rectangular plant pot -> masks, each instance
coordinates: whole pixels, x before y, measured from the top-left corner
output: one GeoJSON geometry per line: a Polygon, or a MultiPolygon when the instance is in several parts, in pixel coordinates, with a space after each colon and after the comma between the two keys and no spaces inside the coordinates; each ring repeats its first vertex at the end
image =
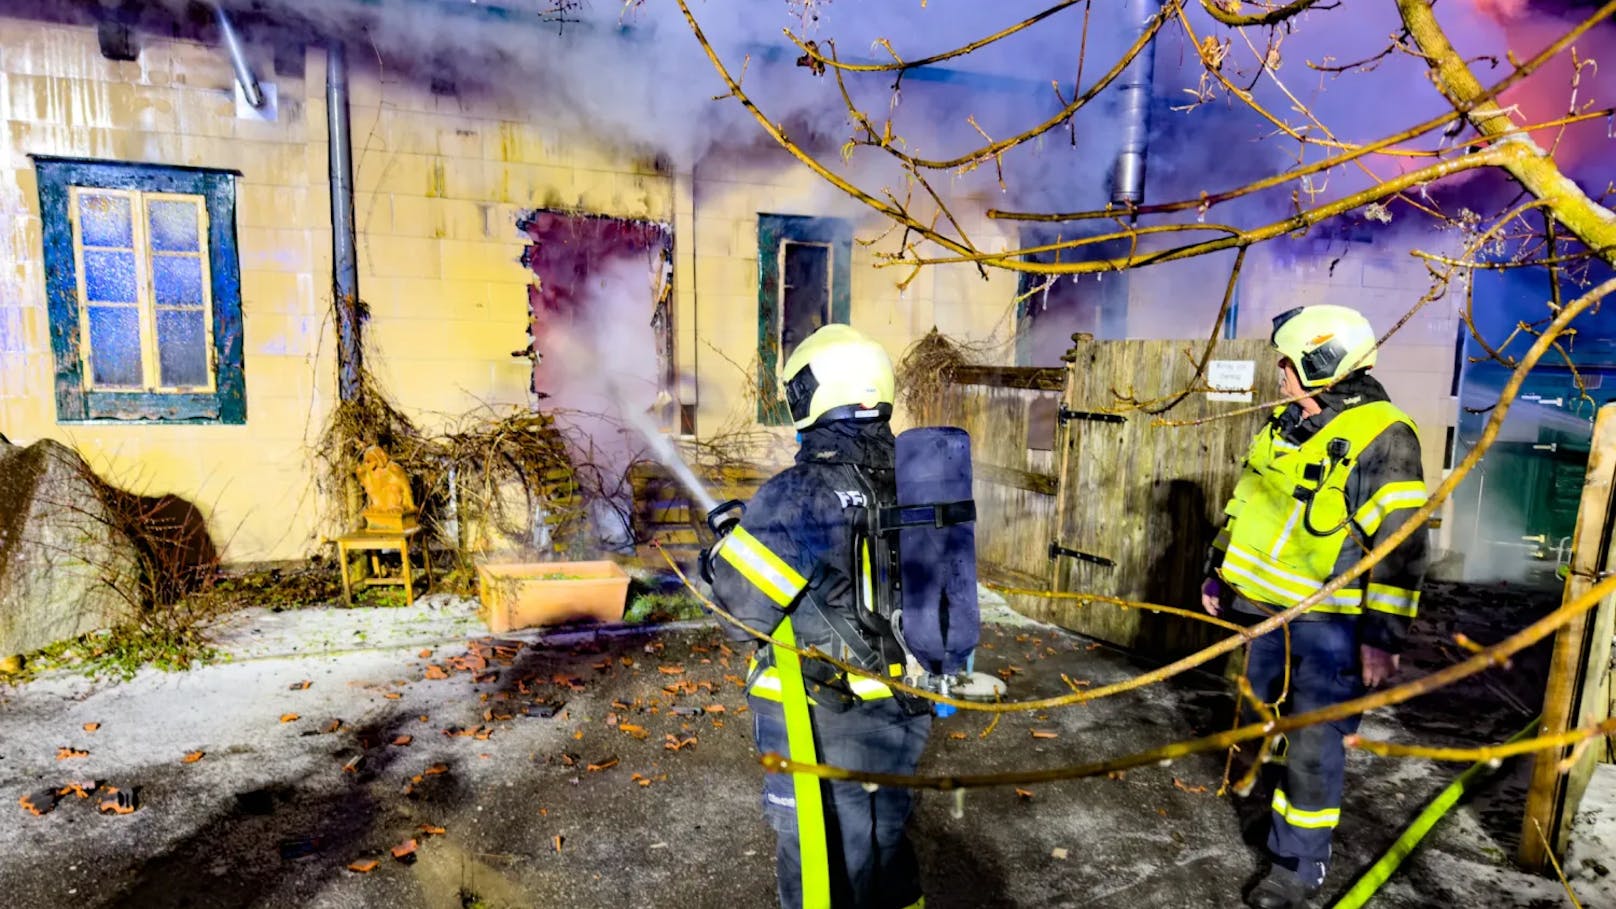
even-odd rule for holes
{"type": "Polygon", "coordinates": [[[492,564],[479,566],[480,617],[494,633],[500,633],[515,629],[558,624],[579,619],[593,619],[603,622],[618,622],[624,614],[630,578],[618,564],[609,561],[492,564]]]}

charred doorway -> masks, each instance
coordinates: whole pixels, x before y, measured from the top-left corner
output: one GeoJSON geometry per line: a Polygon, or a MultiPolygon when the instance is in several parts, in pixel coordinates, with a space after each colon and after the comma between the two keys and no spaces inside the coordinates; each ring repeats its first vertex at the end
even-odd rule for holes
{"type": "Polygon", "coordinates": [[[660,429],[679,431],[672,303],[672,231],[665,223],[540,209],[522,220],[518,226],[533,241],[522,259],[536,277],[529,291],[531,344],[527,352],[533,361],[533,390],[546,407],[607,412],[614,403],[605,387],[609,378],[626,399],[623,404],[652,412],[660,429]]]}

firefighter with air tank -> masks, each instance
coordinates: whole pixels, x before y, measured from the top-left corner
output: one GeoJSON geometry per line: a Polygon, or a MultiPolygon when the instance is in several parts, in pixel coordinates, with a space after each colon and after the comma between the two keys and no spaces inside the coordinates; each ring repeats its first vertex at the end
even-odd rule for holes
{"type": "MultiPolygon", "coordinates": [[[[743,623],[777,641],[760,645],[750,663],[747,686],[757,749],[797,761],[894,774],[914,774],[930,733],[933,704],[889,686],[896,679],[942,692],[950,681],[968,682],[967,661],[979,635],[968,436],[955,428],[915,428],[895,437],[890,426],[895,380],[891,359],[879,344],[846,324],[820,327],[791,352],[782,371],[786,402],[800,442],[794,465],[771,478],[748,504],[726,503],[708,517],[719,539],[701,560],[716,600],[743,623]],[[861,676],[798,652],[812,649],[865,671],[861,676]]],[[[767,773],[762,807],[777,836],[778,897],[782,907],[894,909],[924,905],[915,853],[904,831],[914,803],[910,790],[822,780],[808,773],[767,773]]],[[[756,640],[739,629],[727,629],[738,642],[756,640]]]]}
{"type": "MultiPolygon", "coordinates": [[[[1301,602],[1399,529],[1427,499],[1416,427],[1368,372],[1376,361],[1377,336],[1359,312],[1338,305],[1297,307],[1275,318],[1272,336],[1286,396],[1298,399],[1275,410],[1253,441],[1208,562],[1202,597],[1205,610],[1249,625],[1301,602]]],[[[1427,562],[1427,536],[1417,529],[1368,572],[1289,622],[1288,647],[1284,628],[1252,641],[1246,675],[1257,697],[1271,705],[1289,687],[1277,710],[1294,716],[1358,697],[1393,674],[1418,604],[1427,562]]],[[[1321,889],[1331,861],[1331,841],[1340,816],[1345,758],[1343,739],[1359,727],[1357,717],[1297,730],[1269,757],[1285,766],[1270,796],[1269,871],[1246,897],[1248,905],[1265,909],[1298,908],[1321,889]]]]}

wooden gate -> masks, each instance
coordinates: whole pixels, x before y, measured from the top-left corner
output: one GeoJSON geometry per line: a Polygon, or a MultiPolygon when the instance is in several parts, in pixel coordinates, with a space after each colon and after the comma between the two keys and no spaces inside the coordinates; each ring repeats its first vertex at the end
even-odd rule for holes
{"type": "MultiPolygon", "coordinates": [[[[959,426],[971,433],[973,454],[973,492],[977,507],[976,536],[979,575],[984,580],[1010,587],[1047,589],[1049,578],[1048,550],[1055,524],[1059,485],[1052,468],[1056,458],[1056,416],[1069,370],[1062,368],[990,368],[968,367],[953,369],[935,422],[959,426]]],[[[1010,605],[1024,614],[1038,615],[1046,600],[1011,596],[1010,605]]]]}
{"type": "MultiPolygon", "coordinates": [[[[1277,394],[1269,345],[1261,339],[1221,341],[1215,346],[1206,375],[1196,380],[1202,343],[1181,341],[1094,341],[1080,334],[1064,368],[975,368],[955,370],[942,417],[971,432],[975,457],[979,570],[984,580],[1015,588],[1083,592],[1187,608],[1198,607],[1203,562],[1248,446],[1265,415],[1253,412],[1190,426],[1163,425],[1161,421],[1194,421],[1229,413],[1277,394]],[[1208,376],[1220,387],[1240,391],[1213,392],[1208,376]]],[[[1214,641],[1203,623],[1092,602],[1012,595],[1012,608],[1089,636],[1156,656],[1177,656],[1214,641]]]]}

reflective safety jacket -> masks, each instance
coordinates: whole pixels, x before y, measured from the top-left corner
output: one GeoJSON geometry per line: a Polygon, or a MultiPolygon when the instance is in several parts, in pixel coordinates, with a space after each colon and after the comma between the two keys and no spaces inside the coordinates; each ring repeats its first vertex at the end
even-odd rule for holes
{"type": "MultiPolygon", "coordinates": [[[[903,674],[905,662],[900,646],[876,608],[883,594],[890,595],[892,574],[881,541],[868,538],[868,513],[895,500],[893,469],[894,438],[887,423],[861,424],[843,421],[805,430],[796,464],[767,481],[749,503],[739,524],[716,545],[707,560],[716,601],[751,628],[818,650],[878,675],[896,678],[903,674]]],[[[814,705],[844,709],[863,701],[894,697],[893,689],[880,681],[849,675],[820,660],[780,660],[778,650],[763,646],[752,659],[747,691],[761,698],[782,701],[782,663],[800,664],[801,682],[814,705]]],[[[756,641],[743,631],[726,625],[726,634],[738,641],[756,641]]]]}
{"type": "MultiPolygon", "coordinates": [[[[1246,600],[1283,609],[1294,605],[1346,570],[1404,524],[1409,514],[1427,502],[1418,437],[1413,422],[1389,401],[1377,380],[1361,373],[1318,397],[1324,412],[1304,419],[1297,404],[1278,409],[1254,439],[1227,511],[1228,520],[1215,543],[1209,567],[1246,600]]],[[[1321,601],[1302,617],[1358,616],[1360,641],[1390,652],[1401,652],[1408,625],[1416,615],[1427,559],[1426,533],[1417,529],[1369,573],[1321,601]]]]}

